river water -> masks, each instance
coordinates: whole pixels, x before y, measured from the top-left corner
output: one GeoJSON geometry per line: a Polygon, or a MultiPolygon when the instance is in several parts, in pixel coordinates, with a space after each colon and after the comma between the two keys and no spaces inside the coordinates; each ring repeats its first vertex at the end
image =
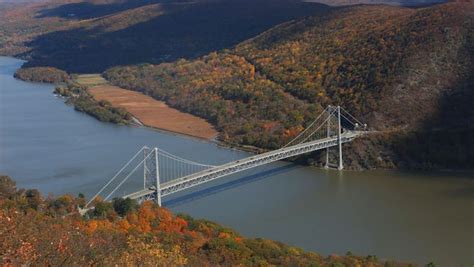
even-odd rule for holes
{"type": "MultiPolygon", "coordinates": [[[[247,237],[261,237],[280,241],[325,255],[352,253],[360,255],[376,255],[381,259],[391,259],[425,264],[432,261],[439,266],[471,266],[474,262],[474,178],[472,173],[380,171],[351,172],[328,171],[280,162],[227,178],[182,194],[164,199],[164,205],[176,212],[185,212],[195,217],[209,219],[233,228],[247,237]]],[[[44,194],[84,193],[90,197],[143,145],[156,146],[188,159],[211,164],[217,164],[248,156],[248,153],[220,147],[216,144],[148,129],[102,123],[65,105],[63,100],[52,95],[53,86],[23,82],[13,78],[14,71],[21,66],[22,61],[0,56],[0,173],[7,174],[15,179],[19,187],[37,188],[44,194]]],[[[141,184],[141,179],[131,181],[130,187],[141,184]]]]}

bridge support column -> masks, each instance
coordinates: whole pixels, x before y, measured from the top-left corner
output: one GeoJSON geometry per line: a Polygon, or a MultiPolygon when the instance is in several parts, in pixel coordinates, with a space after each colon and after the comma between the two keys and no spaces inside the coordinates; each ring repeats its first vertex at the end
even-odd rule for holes
{"type": "Polygon", "coordinates": [[[342,148],[341,131],[341,110],[340,106],[337,106],[338,120],[338,141],[339,159],[338,170],[342,170],[343,168],[342,148]]]}
{"type": "MultiPolygon", "coordinates": [[[[326,148],[326,162],[324,168],[327,169],[329,168],[329,148],[326,148]]],[[[327,138],[331,137],[330,136],[330,120],[331,122],[330,117],[329,119],[328,117],[327,124],[327,138]]],[[[331,111],[329,109],[328,113],[329,118],[331,115],[331,111]]],[[[331,107],[330,105],[329,108],[331,107]]]]}
{"type": "Polygon", "coordinates": [[[159,173],[158,150],[155,146],[154,150],[155,164],[155,173],[156,185],[155,183],[156,190],[155,195],[156,193],[156,198],[155,200],[157,204],[161,207],[162,206],[161,199],[161,193],[160,184],[159,173]]]}

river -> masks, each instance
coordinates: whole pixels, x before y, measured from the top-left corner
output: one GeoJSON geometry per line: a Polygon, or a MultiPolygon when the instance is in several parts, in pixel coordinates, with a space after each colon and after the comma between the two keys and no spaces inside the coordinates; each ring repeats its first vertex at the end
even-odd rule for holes
{"type": "MultiPolygon", "coordinates": [[[[390,259],[425,264],[432,261],[439,266],[471,266],[474,262],[474,181],[472,173],[383,171],[328,171],[280,162],[233,176],[180,195],[164,199],[164,205],[176,212],[184,212],[198,218],[205,218],[233,228],[247,237],[262,237],[280,241],[325,255],[352,253],[360,255],[377,255],[379,259],[390,259]]],[[[217,164],[244,157],[249,153],[219,147],[217,144],[143,128],[116,125],[100,122],[65,105],[63,100],[52,95],[53,85],[28,83],[14,79],[13,74],[23,61],[0,56],[0,173],[7,174],[15,179],[19,187],[39,189],[43,194],[85,193],[89,198],[143,145],[156,146],[188,159],[211,164],[217,164]]]]}

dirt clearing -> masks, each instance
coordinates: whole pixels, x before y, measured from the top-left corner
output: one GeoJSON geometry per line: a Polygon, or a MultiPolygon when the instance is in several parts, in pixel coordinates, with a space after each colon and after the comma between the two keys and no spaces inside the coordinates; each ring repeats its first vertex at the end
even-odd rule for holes
{"type": "Polygon", "coordinates": [[[217,132],[212,125],[203,119],[187,113],[184,113],[170,107],[166,103],[154,99],[141,93],[120,88],[115,86],[107,85],[98,85],[88,89],[91,95],[98,101],[103,100],[107,100],[114,106],[124,108],[146,126],[206,139],[214,138],[217,134],[217,132]]]}

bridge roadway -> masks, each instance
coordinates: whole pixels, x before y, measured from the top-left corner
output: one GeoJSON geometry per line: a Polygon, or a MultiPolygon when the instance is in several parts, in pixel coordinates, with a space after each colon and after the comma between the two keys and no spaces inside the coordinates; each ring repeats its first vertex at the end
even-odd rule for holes
{"type": "MultiPolygon", "coordinates": [[[[273,162],[314,151],[338,145],[338,137],[334,136],[283,148],[252,156],[242,159],[234,161],[186,176],[167,182],[160,184],[160,191],[162,197],[223,177],[245,170],[273,162]]],[[[155,194],[155,187],[144,189],[125,196],[122,198],[140,199],[155,194]]],[[[347,131],[341,134],[341,143],[351,142],[356,137],[364,133],[365,132],[353,131],[347,131]]]]}

